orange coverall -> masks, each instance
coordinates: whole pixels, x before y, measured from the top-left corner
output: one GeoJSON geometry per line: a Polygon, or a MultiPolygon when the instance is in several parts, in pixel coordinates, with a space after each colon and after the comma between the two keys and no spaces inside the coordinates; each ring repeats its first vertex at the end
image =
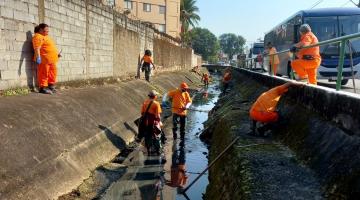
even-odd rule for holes
{"type": "Polygon", "coordinates": [[[36,49],[40,48],[41,63],[38,66],[38,78],[39,86],[40,88],[45,87],[46,87],[50,84],[55,84],[56,82],[57,71],[56,64],[58,61],[58,51],[54,42],[49,36],[44,36],[40,34],[36,33],[33,38],[32,41],[34,50],[36,51],[36,49]]]}
{"type": "Polygon", "coordinates": [[[268,91],[261,94],[260,96],[252,106],[250,110],[250,116],[253,120],[265,123],[274,122],[278,121],[278,114],[275,110],[279,100],[280,100],[282,94],[288,91],[287,87],[283,85],[270,89],[269,91],[268,91]]]}
{"type": "MultiPolygon", "coordinates": [[[[321,63],[321,57],[319,51],[319,46],[305,49],[301,49],[297,54],[298,59],[295,60],[291,62],[291,66],[297,74],[298,74],[300,78],[306,78],[307,75],[308,77],[308,83],[317,85],[317,81],[316,77],[317,73],[317,69],[321,63]],[[311,60],[307,60],[303,59],[304,54],[305,55],[310,55],[315,59],[311,60]]],[[[317,38],[312,32],[309,32],[301,36],[301,38],[300,43],[301,43],[305,46],[306,46],[318,43],[318,39],[317,38]]]]}
{"type": "MultiPolygon", "coordinates": [[[[270,61],[269,60],[271,67],[272,65],[272,68],[275,76],[277,73],[277,68],[280,62],[279,63],[279,59],[278,55],[273,55],[269,57],[270,61]]],[[[269,54],[273,54],[277,53],[277,51],[275,47],[273,47],[269,50],[269,54]]]]}

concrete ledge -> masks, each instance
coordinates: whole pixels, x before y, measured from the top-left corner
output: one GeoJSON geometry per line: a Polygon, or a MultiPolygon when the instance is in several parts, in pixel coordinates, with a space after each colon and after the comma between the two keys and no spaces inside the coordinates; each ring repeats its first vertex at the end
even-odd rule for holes
{"type": "Polygon", "coordinates": [[[23,97],[17,96],[0,98],[0,131],[2,152],[0,150],[0,173],[1,177],[0,186],[0,199],[53,199],[60,195],[68,192],[91,174],[89,172],[102,163],[109,161],[127,144],[134,140],[134,132],[125,123],[132,125],[132,121],[138,117],[140,105],[146,97],[147,92],[152,89],[156,89],[161,92],[177,87],[183,81],[189,82],[188,78],[196,83],[197,78],[191,72],[175,72],[171,73],[163,73],[153,79],[151,84],[141,80],[132,81],[115,85],[68,90],[64,90],[53,96],[34,94],[23,97]]]}
{"type": "MultiPolygon", "coordinates": [[[[352,198],[360,195],[360,133],[359,129],[360,111],[360,99],[358,95],[344,92],[337,92],[333,89],[326,88],[321,86],[306,85],[305,87],[291,89],[281,100],[279,107],[280,113],[288,120],[288,125],[277,134],[276,137],[296,152],[299,157],[307,164],[316,171],[325,187],[327,193],[340,198],[352,198]]],[[[273,87],[282,84],[288,80],[242,69],[236,69],[238,76],[235,80],[244,85],[239,94],[246,94],[251,102],[255,101],[258,95],[265,91],[263,86],[273,87]]]]}

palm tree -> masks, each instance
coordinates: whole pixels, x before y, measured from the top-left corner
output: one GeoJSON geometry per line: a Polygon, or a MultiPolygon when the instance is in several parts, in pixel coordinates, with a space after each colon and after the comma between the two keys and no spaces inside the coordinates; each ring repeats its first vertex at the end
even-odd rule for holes
{"type": "Polygon", "coordinates": [[[196,27],[194,26],[198,24],[198,21],[200,21],[200,16],[196,13],[199,12],[199,9],[196,5],[195,7],[196,1],[197,0],[181,0],[181,4],[180,9],[181,10],[180,17],[181,22],[182,26],[181,28],[181,32],[184,33],[188,32],[189,28],[189,26],[196,27]]]}

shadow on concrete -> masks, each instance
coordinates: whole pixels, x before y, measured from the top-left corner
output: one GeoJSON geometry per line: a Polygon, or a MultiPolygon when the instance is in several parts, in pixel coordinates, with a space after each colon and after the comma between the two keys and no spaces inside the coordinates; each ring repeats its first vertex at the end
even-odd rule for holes
{"type": "Polygon", "coordinates": [[[137,130],[136,130],[132,127],[126,122],[124,122],[124,125],[127,130],[129,130],[134,133],[135,136],[137,136],[138,132],[137,134],[137,130]]]}
{"type": "Polygon", "coordinates": [[[99,128],[104,131],[104,132],[106,136],[112,143],[112,144],[120,150],[122,150],[126,148],[126,144],[124,140],[116,134],[114,133],[108,128],[102,125],[98,125],[99,128]]]}
{"type": "Polygon", "coordinates": [[[32,44],[32,32],[27,30],[26,35],[26,40],[23,45],[22,47],[22,51],[20,59],[18,71],[18,75],[21,76],[23,63],[25,62],[25,66],[24,64],[27,80],[27,85],[33,92],[35,87],[37,87],[37,67],[33,60],[32,56],[34,55],[34,52],[32,44]]]}

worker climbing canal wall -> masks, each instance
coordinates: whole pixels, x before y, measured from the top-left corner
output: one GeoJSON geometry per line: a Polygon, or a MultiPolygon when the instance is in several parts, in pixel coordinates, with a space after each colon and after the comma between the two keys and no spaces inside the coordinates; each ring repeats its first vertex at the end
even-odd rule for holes
{"type": "Polygon", "coordinates": [[[217,199],[217,197],[224,199],[292,199],[299,196],[308,199],[334,198],[339,199],[354,198],[358,196],[360,192],[359,176],[360,172],[360,140],[359,136],[360,97],[349,93],[340,92],[319,86],[308,86],[293,88],[283,95],[278,107],[279,111],[284,117],[286,125],[270,137],[263,138],[249,135],[251,131],[250,126],[249,109],[261,93],[286,82],[287,80],[241,69],[235,69],[233,73],[233,87],[230,93],[221,97],[207,122],[207,129],[201,137],[211,143],[210,163],[236,136],[240,136],[240,140],[210,171],[210,184],[207,190],[206,199],[217,199]],[[242,146],[252,144],[255,146],[242,147],[242,146]]]}

